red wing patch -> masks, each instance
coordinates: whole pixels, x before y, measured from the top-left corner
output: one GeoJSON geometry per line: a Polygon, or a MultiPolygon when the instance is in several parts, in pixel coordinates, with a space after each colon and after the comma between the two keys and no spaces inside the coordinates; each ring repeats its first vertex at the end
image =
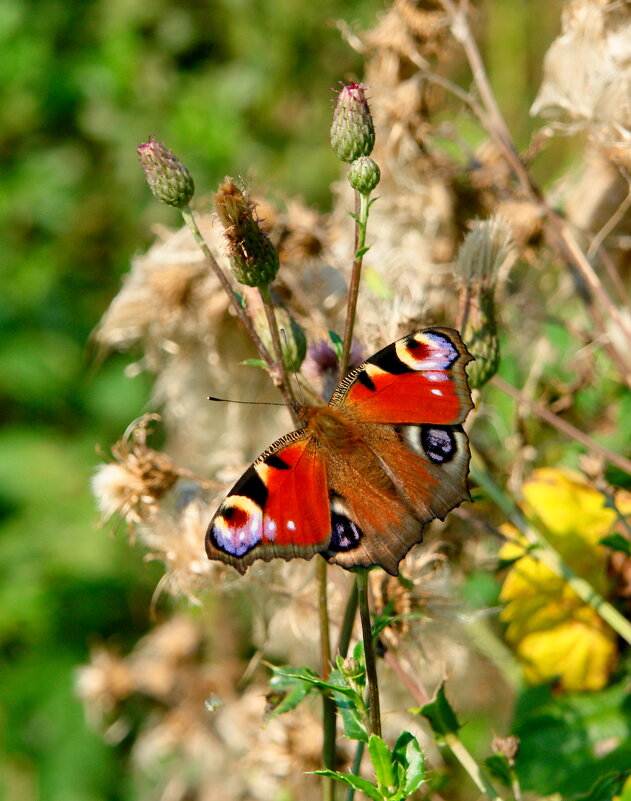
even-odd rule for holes
{"type": "Polygon", "coordinates": [[[442,425],[461,423],[472,407],[464,366],[472,359],[458,333],[447,328],[431,328],[413,333],[391,344],[366,361],[342,381],[332,398],[331,406],[341,407],[362,422],[401,424],[423,423],[442,425]]]}
{"type": "Polygon", "coordinates": [[[275,557],[288,559],[298,556],[308,558],[327,546],[330,536],[330,519],[325,461],[318,452],[313,440],[304,429],[287,435],[269,447],[241,477],[219,508],[208,528],[206,536],[206,549],[208,556],[229,563],[242,573],[257,558],[268,560],[275,557]]]}

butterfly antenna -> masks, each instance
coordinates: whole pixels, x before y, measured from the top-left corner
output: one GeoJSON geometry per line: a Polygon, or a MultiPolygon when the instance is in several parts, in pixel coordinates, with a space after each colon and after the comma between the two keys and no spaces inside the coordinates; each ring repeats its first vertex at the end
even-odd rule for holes
{"type": "Polygon", "coordinates": [[[229,399],[212,396],[207,396],[207,401],[234,403],[239,404],[254,405],[277,406],[281,406],[286,407],[286,403],[267,401],[269,402],[261,402],[241,400],[229,399]]]}

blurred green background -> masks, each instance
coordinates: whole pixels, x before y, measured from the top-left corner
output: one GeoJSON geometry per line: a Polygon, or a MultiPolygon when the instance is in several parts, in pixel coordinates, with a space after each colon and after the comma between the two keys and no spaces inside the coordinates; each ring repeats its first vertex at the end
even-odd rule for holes
{"type": "MultiPolygon", "coordinates": [[[[144,409],[149,387],[147,377],[124,378],[125,359],[116,356],[95,367],[88,337],[117,290],[133,254],[150,244],[152,223],[178,225],[177,213],[153,201],[137,163],[135,145],[154,134],[187,162],[201,194],[214,188],[225,174],[251,175],[263,191],[297,194],[326,210],[329,185],[340,169],[327,144],[332,91],[339,80],[362,77],[361,60],[340,37],[336,19],[371,28],[384,4],[378,0],[302,3],[285,0],[38,0],[0,0],[0,125],[2,258],[0,312],[0,798],[69,801],[134,799],[120,756],[84,725],[82,708],[72,695],[73,668],[86,660],[90,644],[107,641],[126,649],[148,627],[150,596],[160,575],[159,567],[145,564],[122,536],[100,529],[88,486],[99,443],[105,450],[144,409]]],[[[558,30],[560,2],[494,0],[481,7],[484,46],[494,86],[521,145],[534,126],[527,113],[540,79],[542,54],[558,30]]]]}

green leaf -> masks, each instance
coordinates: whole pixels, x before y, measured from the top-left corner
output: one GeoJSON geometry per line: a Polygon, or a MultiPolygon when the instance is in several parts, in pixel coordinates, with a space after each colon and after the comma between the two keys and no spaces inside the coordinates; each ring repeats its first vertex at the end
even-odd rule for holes
{"type": "Polygon", "coordinates": [[[511,769],[507,759],[503,754],[494,754],[483,761],[485,765],[486,765],[493,776],[498,779],[507,786],[510,787],[512,783],[511,769]]]}
{"type": "Polygon", "coordinates": [[[627,538],[617,533],[615,533],[604,537],[599,540],[600,544],[608,547],[616,551],[620,551],[631,557],[631,541],[627,538]]]}
{"type": "Polygon", "coordinates": [[[403,798],[408,798],[424,781],[424,755],[416,738],[409,731],[404,731],[399,735],[392,752],[392,758],[394,763],[402,769],[405,779],[403,787],[404,793],[403,798]]]}
{"type": "Polygon", "coordinates": [[[420,714],[427,718],[435,734],[441,737],[449,733],[456,734],[461,727],[446,697],[444,690],[444,685],[440,685],[435,700],[421,707],[420,714]]]}
{"type": "Polygon", "coordinates": [[[585,793],[576,797],[573,801],[610,801],[621,794],[624,784],[631,775],[631,768],[621,772],[611,772],[598,778],[589,790],[585,793]]]}
{"type": "Polygon", "coordinates": [[[383,795],[374,784],[354,774],[343,774],[328,769],[314,771],[315,774],[327,776],[335,780],[346,784],[356,790],[358,790],[374,801],[384,801],[383,795]]]}
{"type": "Polygon", "coordinates": [[[343,340],[336,332],[332,330],[328,330],[328,334],[333,346],[334,350],[339,361],[341,361],[343,348],[343,340]]]}
{"type": "Polygon", "coordinates": [[[259,367],[267,371],[267,365],[264,360],[256,358],[249,358],[244,360],[239,363],[244,366],[252,366],[259,367]]]}
{"type": "Polygon", "coordinates": [[[390,751],[383,739],[377,735],[371,734],[368,741],[368,750],[371,761],[374,768],[378,785],[381,787],[393,788],[395,785],[395,779],[390,751]]]}
{"type": "Polygon", "coordinates": [[[360,259],[370,250],[370,246],[367,246],[360,248],[356,251],[355,255],[355,259],[360,259]]]}

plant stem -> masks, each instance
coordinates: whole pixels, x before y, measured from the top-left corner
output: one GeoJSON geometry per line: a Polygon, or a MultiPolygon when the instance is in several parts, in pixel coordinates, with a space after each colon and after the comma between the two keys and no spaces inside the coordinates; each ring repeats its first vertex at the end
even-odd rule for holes
{"type": "Polygon", "coordinates": [[[462,766],[472,779],[480,791],[484,793],[493,801],[502,801],[502,797],[499,795],[478,764],[457,735],[449,731],[444,737],[445,742],[462,766]]]}
{"type": "Polygon", "coordinates": [[[380,704],[374,645],[368,597],[368,570],[358,568],[356,575],[360,615],[364,647],[370,706],[370,718],[371,732],[380,737],[381,733],[380,704]]]}
{"type": "MultiPolygon", "coordinates": [[[[477,464],[473,464],[470,471],[472,477],[506,515],[519,531],[535,548],[530,554],[547,566],[557,575],[563,578],[583,601],[590,606],[624,639],[631,645],[631,623],[606,600],[595,591],[591,584],[573,571],[549,542],[541,530],[532,526],[512,500],[499,487],[485,468],[477,464]]],[[[476,459],[479,463],[479,455],[476,459]]]]}
{"type": "Polygon", "coordinates": [[[358,605],[358,595],[357,582],[353,580],[350,587],[339,636],[338,652],[344,659],[347,655],[358,605]]]}
{"type": "Polygon", "coordinates": [[[273,303],[270,292],[269,285],[258,286],[259,292],[265,311],[272,340],[276,370],[271,374],[274,382],[281,392],[284,398],[288,398],[292,410],[296,403],[291,387],[285,363],[283,356],[278,327],[273,303]]]}
{"type": "MultiPolygon", "coordinates": [[[[351,773],[355,774],[359,774],[362,759],[365,747],[364,741],[357,741],[356,749],[351,768],[351,773]]],[[[346,792],[345,801],[353,801],[355,794],[355,788],[349,786],[346,792]]]]}
{"type": "Polygon", "coordinates": [[[352,270],[351,282],[349,288],[348,302],[342,354],[340,366],[340,378],[344,377],[348,371],[357,303],[363,259],[363,250],[365,245],[368,214],[369,208],[368,195],[356,191],[355,236],[355,253],[352,270]]]}
{"type": "MultiPolygon", "coordinates": [[[[318,581],[318,587],[320,632],[321,676],[324,680],[328,680],[330,672],[331,659],[327,588],[327,562],[323,559],[318,559],[316,566],[318,581]]],[[[324,695],[323,700],[323,766],[331,770],[335,770],[336,762],[336,706],[332,697],[324,695]]],[[[323,801],[335,801],[335,781],[328,777],[323,777],[322,795],[323,801]]]]}

